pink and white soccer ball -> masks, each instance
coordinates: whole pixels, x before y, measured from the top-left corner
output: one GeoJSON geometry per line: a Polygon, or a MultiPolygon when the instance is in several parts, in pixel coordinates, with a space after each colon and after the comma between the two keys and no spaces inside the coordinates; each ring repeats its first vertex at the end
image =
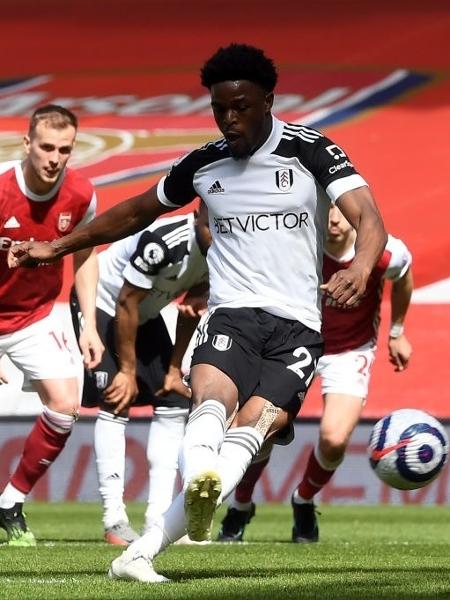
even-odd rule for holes
{"type": "Polygon", "coordinates": [[[431,483],[439,474],[447,462],[449,447],[449,441],[445,430],[439,421],[424,411],[415,409],[401,409],[391,413],[380,420],[374,425],[369,442],[368,449],[370,464],[377,476],[385,483],[397,489],[406,490],[418,489],[431,483]]]}

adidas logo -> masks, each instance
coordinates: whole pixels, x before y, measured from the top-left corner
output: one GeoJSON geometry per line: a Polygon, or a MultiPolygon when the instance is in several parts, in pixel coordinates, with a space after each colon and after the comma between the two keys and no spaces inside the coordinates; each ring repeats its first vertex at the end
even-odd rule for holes
{"type": "Polygon", "coordinates": [[[9,218],[4,225],[4,228],[19,228],[20,226],[20,224],[14,216],[13,216],[9,218]]]}
{"type": "Polygon", "coordinates": [[[212,194],[223,193],[225,192],[224,188],[222,187],[218,179],[213,184],[208,190],[208,194],[212,194]]]}

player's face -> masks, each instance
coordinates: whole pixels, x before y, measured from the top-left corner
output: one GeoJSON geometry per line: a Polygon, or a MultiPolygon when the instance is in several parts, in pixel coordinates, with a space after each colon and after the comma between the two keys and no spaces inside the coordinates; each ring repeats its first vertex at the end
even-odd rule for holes
{"type": "Polygon", "coordinates": [[[332,205],[330,208],[328,220],[328,226],[327,241],[333,243],[339,243],[347,239],[353,233],[353,227],[347,220],[336,205],[332,205]]]}
{"type": "Polygon", "coordinates": [[[44,193],[52,188],[65,167],[74,147],[76,132],[75,128],[70,125],[62,129],[56,129],[50,126],[44,121],[40,121],[31,136],[25,136],[24,141],[24,145],[27,156],[24,169],[24,174],[27,185],[34,191],[38,193],[44,193]]]}
{"type": "Polygon", "coordinates": [[[215,84],[211,88],[211,105],[216,123],[226,140],[232,156],[237,159],[248,157],[264,143],[270,133],[272,124],[270,114],[273,101],[273,93],[267,93],[258,85],[245,80],[238,81],[227,81],[215,84]]]}

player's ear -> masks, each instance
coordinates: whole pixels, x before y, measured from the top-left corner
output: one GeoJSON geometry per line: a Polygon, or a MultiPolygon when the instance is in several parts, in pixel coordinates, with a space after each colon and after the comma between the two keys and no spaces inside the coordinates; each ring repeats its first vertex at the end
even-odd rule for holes
{"type": "Polygon", "coordinates": [[[271,92],[265,95],[265,108],[266,112],[270,112],[272,108],[274,100],[274,94],[275,93],[271,92]]]}
{"type": "Polygon", "coordinates": [[[30,152],[31,140],[29,136],[28,135],[24,135],[23,141],[25,152],[28,155],[30,152]]]}

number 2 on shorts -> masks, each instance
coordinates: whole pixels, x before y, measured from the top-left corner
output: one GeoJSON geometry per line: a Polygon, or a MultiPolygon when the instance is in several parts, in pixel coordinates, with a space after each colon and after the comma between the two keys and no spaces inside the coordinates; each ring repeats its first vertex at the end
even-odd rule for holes
{"type": "MultiPolygon", "coordinates": [[[[300,359],[296,362],[292,364],[287,366],[287,369],[291,370],[301,379],[305,379],[305,373],[303,369],[305,367],[307,367],[313,363],[313,359],[309,351],[304,347],[298,347],[293,351],[293,356],[300,359]]],[[[313,378],[315,371],[315,364],[312,371],[306,380],[304,385],[308,386],[313,378]]]]}

